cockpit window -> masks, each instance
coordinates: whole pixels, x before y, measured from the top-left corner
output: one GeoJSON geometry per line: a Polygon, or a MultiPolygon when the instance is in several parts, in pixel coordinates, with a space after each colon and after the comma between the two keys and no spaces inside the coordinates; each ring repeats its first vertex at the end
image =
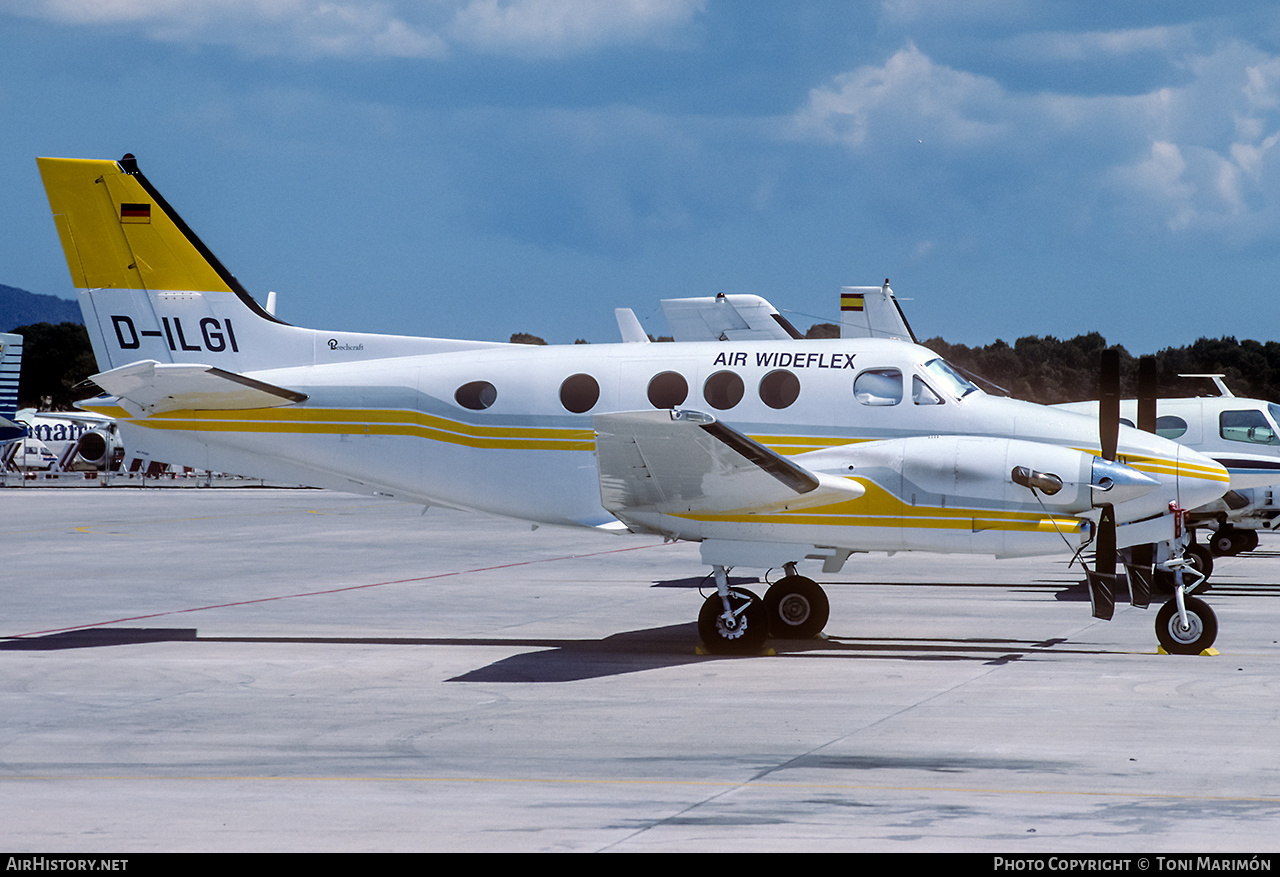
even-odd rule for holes
{"type": "Polygon", "coordinates": [[[1260,410],[1223,411],[1220,415],[1220,434],[1222,438],[1233,441],[1265,445],[1280,445],[1280,439],[1274,426],[1260,410]]]}
{"type": "Polygon", "coordinates": [[[872,406],[890,406],[899,404],[903,397],[903,383],[901,371],[897,367],[865,370],[854,381],[854,397],[862,404],[872,406]]]}
{"type": "Polygon", "coordinates": [[[941,358],[936,358],[924,364],[924,370],[944,392],[949,393],[958,398],[962,398],[971,393],[980,390],[977,386],[963,377],[952,367],[941,358]]]}
{"type": "Polygon", "coordinates": [[[943,400],[918,376],[913,376],[912,393],[912,398],[915,405],[935,405],[942,404],[943,400]]]}

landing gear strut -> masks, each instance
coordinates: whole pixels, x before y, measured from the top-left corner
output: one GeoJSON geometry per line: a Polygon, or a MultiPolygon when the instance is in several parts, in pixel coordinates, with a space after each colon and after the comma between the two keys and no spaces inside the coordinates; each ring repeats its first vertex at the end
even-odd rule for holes
{"type": "Polygon", "coordinates": [[[1204,578],[1196,567],[1194,556],[1189,556],[1184,560],[1170,561],[1173,571],[1169,574],[1174,578],[1173,598],[1165,602],[1157,614],[1155,625],[1157,637],[1164,650],[1171,654],[1198,654],[1211,647],[1216,638],[1217,630],[1216,616],[1208,604],[1189,594],[1204,582],[1204,578]],[[1190,584],[1182,584],[1183,576],[1191,576],[1190,584]]]}
{"type": "Polygon", "coordinates": [[[763,602],[751,591],[739,587],[729,588],[726,571],[723,566],[717,565],[713,568],[718,592],[707,598],[699,614],[698,629],[703,643],[712,654],[754,654],[761,650],[769,634],[769,617],[763,602]]]}

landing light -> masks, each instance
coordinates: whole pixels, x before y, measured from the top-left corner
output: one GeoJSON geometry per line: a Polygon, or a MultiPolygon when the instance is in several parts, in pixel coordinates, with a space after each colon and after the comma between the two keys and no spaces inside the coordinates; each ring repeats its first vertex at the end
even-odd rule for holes
{"type": "Polygon", "coordinates": [[[1045,494],[1051,496],[1059,492],[1063,486],[1063,481],[1059,476],[1049,473],[1044,473],[1020,466],[1013,469],[1011,474],[1012,480],[1016,483],[1029,488],[1039,490],[1045,494]]]}

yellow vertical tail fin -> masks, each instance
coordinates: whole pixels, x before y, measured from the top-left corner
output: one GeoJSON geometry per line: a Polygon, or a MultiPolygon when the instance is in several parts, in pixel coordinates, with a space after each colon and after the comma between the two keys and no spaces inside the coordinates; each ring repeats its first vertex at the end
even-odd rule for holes
{"type": "Polygon", "coordinates": [[[74,284],[77,289],[111,288],[205,292],[239,292],[236,282],[136,169],[136,163],[128,155],[123,161],[41,158],[37,160],[74,284]]]}

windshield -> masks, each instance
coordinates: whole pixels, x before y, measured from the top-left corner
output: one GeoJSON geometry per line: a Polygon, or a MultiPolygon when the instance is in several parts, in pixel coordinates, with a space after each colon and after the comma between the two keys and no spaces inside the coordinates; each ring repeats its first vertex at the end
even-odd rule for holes
{"type": "MultiPolygon", "coordinates": [[[[1271,445],[1280,445],[1280,438],[1275,427],[1259,409],[1222,411],[1219,416],[1221,437],[1227,440],[1254,444],[1271,445]]],[[[1270,409],[1275,403],[1269,403],[1270,409]]]]}
{"type": "Polygon", "coordinates": [[[924,364],[923,368],[929,376],[935,379],[935,385],[939,386],[945,391],[958,398],[962,398],[970,393],[977,392],[979,388],[959,374],[941,358],[936,358],[924,364]]]}

